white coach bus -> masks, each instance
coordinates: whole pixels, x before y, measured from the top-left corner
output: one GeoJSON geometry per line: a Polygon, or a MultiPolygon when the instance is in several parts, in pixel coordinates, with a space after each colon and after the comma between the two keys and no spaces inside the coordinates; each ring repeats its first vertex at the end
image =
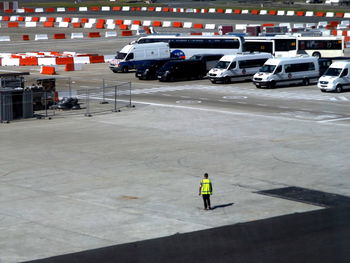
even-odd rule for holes
{"type": "Polygon", "coordinates": [[[306,37],[300,36],[302,37],[297,37],[298,47],[298,53],[305,53],[311,56],[326,58],[335,57],[340,57],[344,56],[345,42],[345,38],[341,36],[333,36],[311,37],[306,37]]]}
{"type": "Polygon", "coordinates": [[[245,37],[245,51],[250,52],[266,52],[270,53],[276,57],[291,57],[297,55],[297,41],[296,37],[292,36],[287,36],[282,35],[278,36],[249,36],[245,37]]]}
{"type": "Polygon", "coordinates": [[[179,57],[185,59],[197,54],[220,54],[224,55],[233,54],[244,51],[244,41],[243,37],[235,36],[216,36],[174,35],[150,35],[148,36],[140,37],[136,42],[139,44],[145,43],[164,42],[169,43],[170,52],[173,57],[179,57]]]}
{"type": "Polygon", "coordinates": [[[332,58],[344,56],[345,48],[345,38],[341,36],[303,36],[281,35],[275,36],[249,36],[245,37],[245,50],[252,52],[268,52],[272,54],[276,57],[292,57],[298,55],[305,55],[314,56],[320,58],[332,58]]]}

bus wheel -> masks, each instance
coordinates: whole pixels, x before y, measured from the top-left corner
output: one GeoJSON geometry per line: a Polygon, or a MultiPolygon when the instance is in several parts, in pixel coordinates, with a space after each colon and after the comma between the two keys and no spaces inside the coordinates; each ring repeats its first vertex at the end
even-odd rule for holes
{"type": "Polygon", "coordinates": [[[129,67],[125,66],[123,67],[122,67],[121,71],[124,73],[128,73],[128,68],[129,67]]]}
{"type": "Polygon", "coordinates": [[[231,81],[230,77],[225,77],[224,79],[224,83],[227,84],[231,83],[231,81]]]}
{"type": "Polygon", "coordinates": [[[339,84],[335,87],[337,88],[335,89],[337,93],[341,93],[343,90],[342,86],[339,84]]]}
{"type": "Polygon", "coordinates": [[[311,55],[314,57],[321,58],[321,54],[319,52],[315,52],[311,55]]]}
{"type": "Polygon", "coordinates": [[[276,82],[275,81],[271,81],[268,86],[270,88],[275,88],[276,86],[276,82]]]}
{"type": "Polygon", "coordinates": [[[303,81],[303,85],[306,86],[307,86],[311,83],[309,83],[309,79],[305,78],[303,81]]]}

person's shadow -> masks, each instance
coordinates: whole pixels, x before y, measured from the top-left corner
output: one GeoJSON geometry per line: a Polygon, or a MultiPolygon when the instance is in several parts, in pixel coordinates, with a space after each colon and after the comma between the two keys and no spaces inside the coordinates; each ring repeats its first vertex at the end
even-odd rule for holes
{"type": "Polygon", "coordinates": [[[217,205],[212,207],[211,210],[214,210],[218,208],[222,208],[230,206],[231,206],[235,203],[226,203],[228,204],[217,205]]]}

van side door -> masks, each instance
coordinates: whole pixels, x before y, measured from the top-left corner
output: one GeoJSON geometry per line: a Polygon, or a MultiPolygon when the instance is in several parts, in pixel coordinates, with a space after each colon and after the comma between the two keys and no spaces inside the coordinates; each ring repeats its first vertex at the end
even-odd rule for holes
{"type": "Polygon", "coordinates": [[[349,89],[350,87],[350,73],[348,68],[344,68],[340,76],[340,81],[339,81],[342,85],[344,89],[349,89]]]}
{"type": "Polygon", "coordinates": [[[285,72],[284,74],[283,65],[278,65],[276,69],[273,74],[273,79],[276,83],[276,86],[277,84],[282,82],[283,85],[284,81],[285,79],[286,81],[287,75],[285,72]]]}
{"type": "Polygon", "coordinates": [[[230,76],[232,76],[236,75],[236,71],[235,73],[236,69],[237,63],[238,62],[235,61],[231,62],[231,63],[228,68],[228,75],[230,76]]]}

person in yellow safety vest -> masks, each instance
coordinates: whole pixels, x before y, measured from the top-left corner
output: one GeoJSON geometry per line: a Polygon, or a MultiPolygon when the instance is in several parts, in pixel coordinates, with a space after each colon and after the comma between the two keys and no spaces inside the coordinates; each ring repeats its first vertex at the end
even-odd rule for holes
{"type": "Polygon", "coordinates": [[[204,210],[212,209],[211,208],[210,199],[210,195],[212,195],[213,189],[211,180],[208,179],[208,173],[205,173],[203,178],[200,183],[199,191],[199,195],[202,195],[204,203],[204,210]]]}

